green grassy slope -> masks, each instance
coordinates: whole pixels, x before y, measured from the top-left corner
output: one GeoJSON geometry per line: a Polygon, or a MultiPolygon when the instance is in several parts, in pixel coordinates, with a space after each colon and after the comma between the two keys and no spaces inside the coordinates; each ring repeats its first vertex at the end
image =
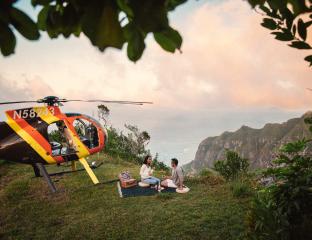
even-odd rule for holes
{"type": "MultiPolygon", "coordinates": [[[[238,239],[244,228],[244,215],[249,202],[249,198],[239,199],[234,198],[226,184],[210,186],[190,181],[186,183],[192,190],[187,194],[159,194],[155,196],[128,198],[120,198],[117,191],[116,183],[110,183],[92,187],[91,181],[84,171],[53,178],[56,182],[56,186],[61,191],[54,195],[50,193],[46,183],[42,178],[33,178],[32,168],[26,165],[8,164],[0,164],[0,239],[238,239]]],[[[94,171],[101,181],[105,181],[115,179],[120,171],[129,170],[137,175],[139,170],[139,166],[129,163],[105,157],[105,164],[94,171]]],[[[49,167],[49,173],[63,168],[49,167]]]]}

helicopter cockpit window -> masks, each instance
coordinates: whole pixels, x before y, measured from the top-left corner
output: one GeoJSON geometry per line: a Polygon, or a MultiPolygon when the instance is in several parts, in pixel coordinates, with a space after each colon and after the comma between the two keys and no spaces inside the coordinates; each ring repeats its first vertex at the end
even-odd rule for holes
{"type": "Polygon", "coordinates": [[[53,123],[48,126],[48,134],[49,142],[51,145],[52,151],[52,155],[54,156],[68,154],[76,151],[74,146],[73,141],[67,128],[64,122],[62,121],[58,121],[54,123],[53,123]]]}
{"type": "Polygon", "coordinates": [[[80,139],[83,143],[84,145],[90,149],[91,149],[95,148],[99,146],[99,141],[98,132],[96,126],[91,122],[84,119],[76,119],[73,124],[74,127],[80,139]]]}

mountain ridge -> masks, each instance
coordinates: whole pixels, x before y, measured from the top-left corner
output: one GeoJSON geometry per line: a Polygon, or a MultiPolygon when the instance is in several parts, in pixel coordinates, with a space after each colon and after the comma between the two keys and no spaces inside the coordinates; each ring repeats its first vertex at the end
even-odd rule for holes
{"type": "Polygon", "coordinates": [[[225,149],[237,151],[241,156],[250,160],[250,167],[253,169],[266,167],[271,164],[278,149],[285,143],[303,138],[308,138],[312,137],[312,134],[309,130],[309,126],[304,123],[304,118],[312,116],[312,112],[308,111],[300,117],[289,119],[288,121],[281,123],[267,123],[261,128],[252,128],[243,124],[238,130],[232,132],[226,131],[218,136],[208,137],[202,141],[199,145],[193,161],[185,165],[186,170],[190,170],[197,171],[203,168],[212,168],[215,161],[224,158],[225,149]]]}

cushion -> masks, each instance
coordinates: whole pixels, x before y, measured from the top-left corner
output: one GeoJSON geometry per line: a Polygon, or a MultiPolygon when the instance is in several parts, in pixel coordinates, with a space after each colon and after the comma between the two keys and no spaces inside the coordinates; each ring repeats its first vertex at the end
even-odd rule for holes
{"type": "Polygon", "coordinates": [[[190,189],[188,187],[184,186],[182,190],[181,190],[177,188],[176,191],[178,193],[186,193],[190,191],[190,189]]]}
{"type": "Polygon", "coordinates": [[[141,187],[148,187],[151,185],[149,184],[144,182],[140,182],[137,184],[141,187]]]}

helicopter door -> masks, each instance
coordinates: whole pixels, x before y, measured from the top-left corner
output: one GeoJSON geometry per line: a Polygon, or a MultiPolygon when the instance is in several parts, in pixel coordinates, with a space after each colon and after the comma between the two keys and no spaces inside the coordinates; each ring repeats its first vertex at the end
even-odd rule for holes
{"type": "Polygon", "coordinates": [[[85,119],[79,118],[78,118],[74,120],[73,125],[82,143],[89,149],[91,149],[99,147],[99,140],[98,131],[95,125],[91,122],[85,119]]]}

